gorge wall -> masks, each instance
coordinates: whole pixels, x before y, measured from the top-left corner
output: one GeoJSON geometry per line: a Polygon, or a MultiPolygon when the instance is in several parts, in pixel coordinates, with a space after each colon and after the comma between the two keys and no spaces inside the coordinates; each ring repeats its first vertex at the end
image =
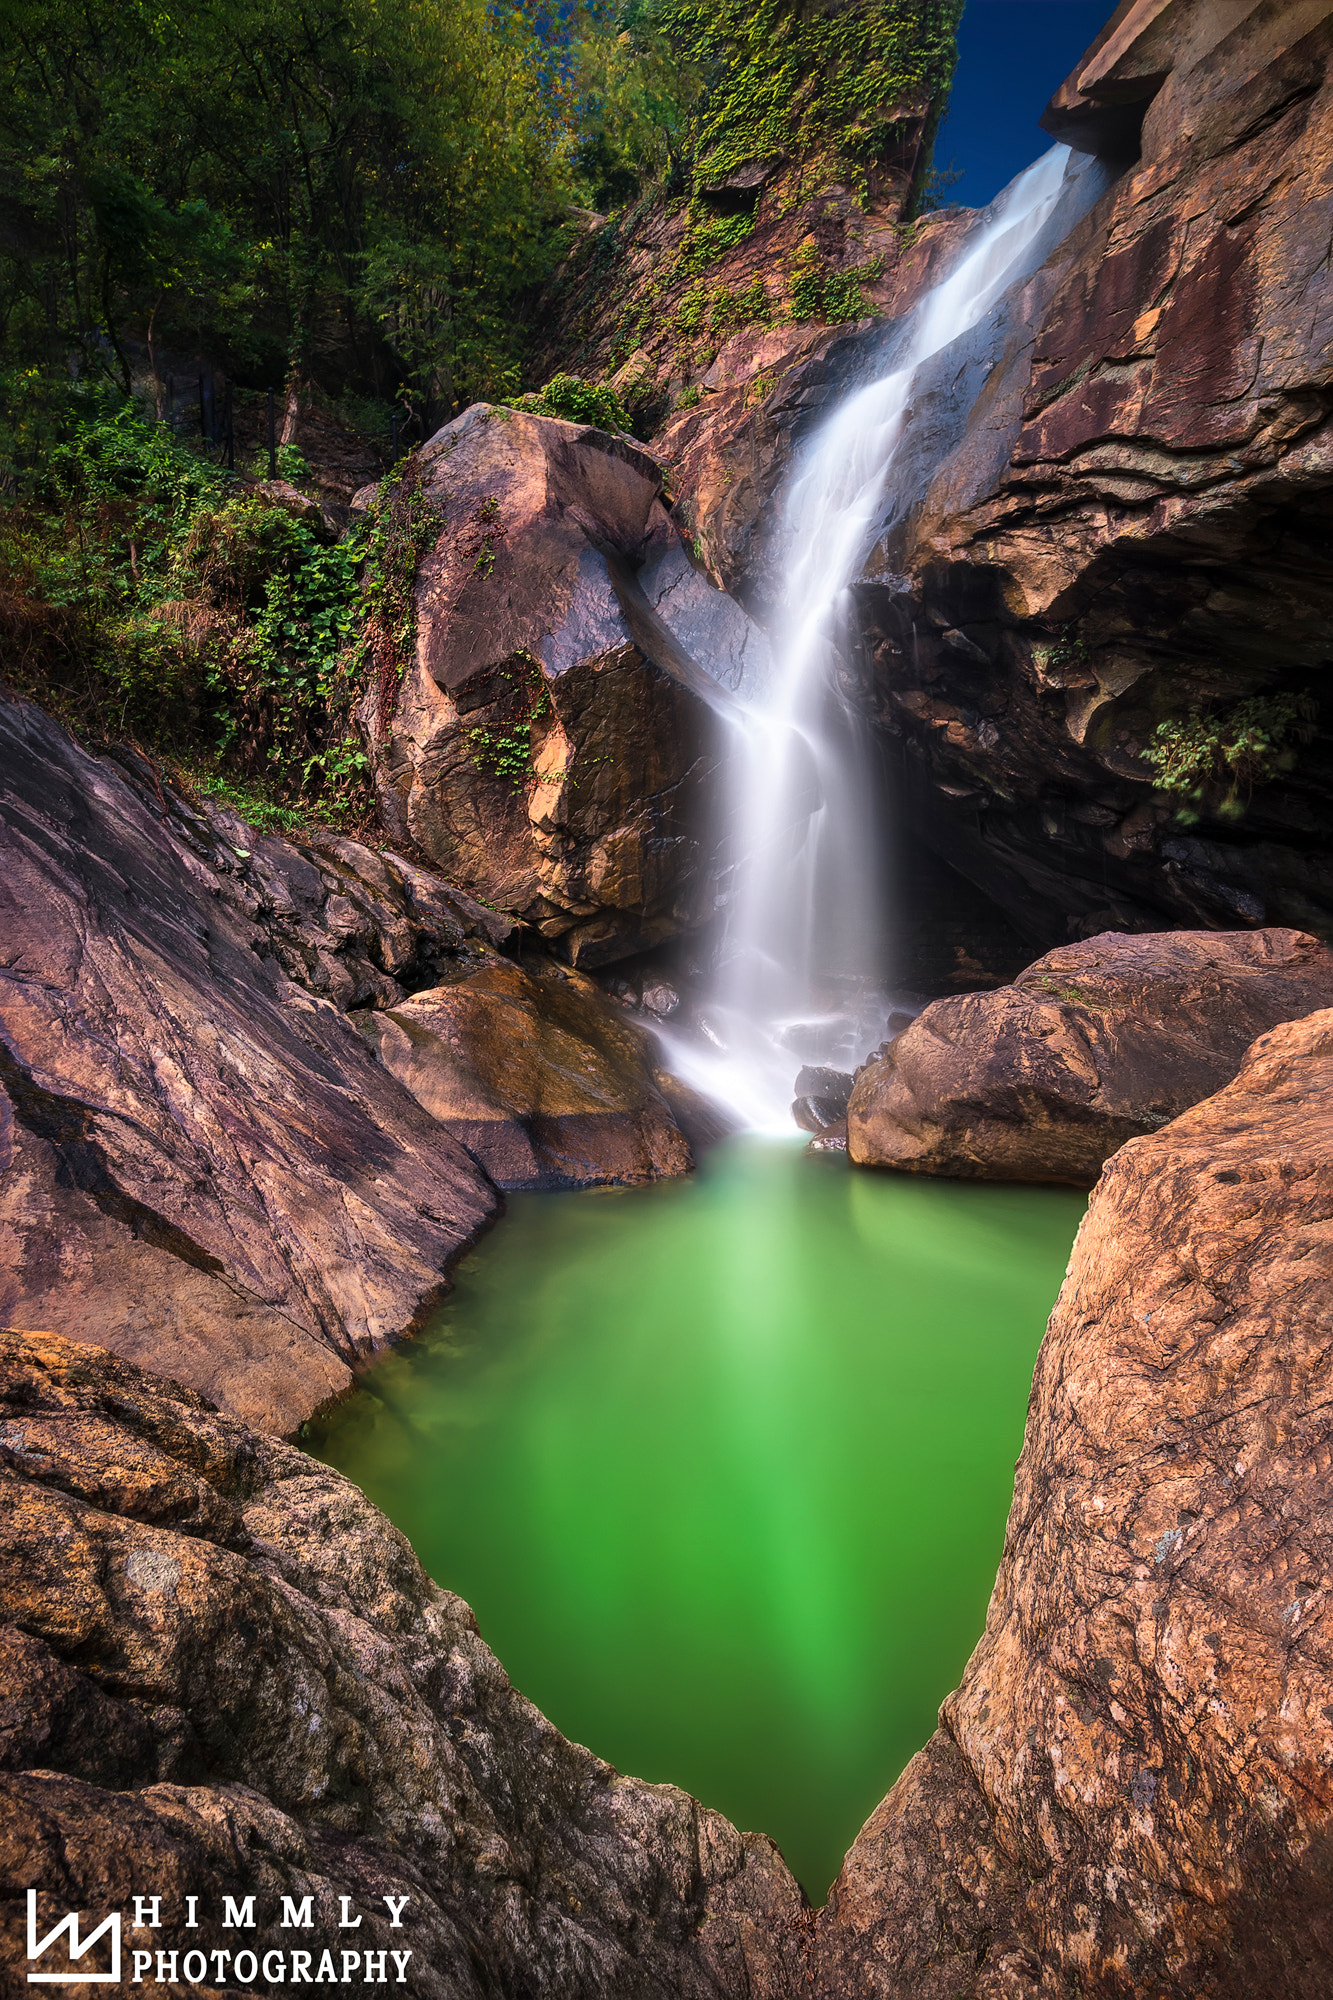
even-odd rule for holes
{"type": "Polygon", "coordinates": [[[0,1631],[8,1688],[0,1718],[0,1895],[10,1966],[18,1964],[28,1888],[51,1923],[68,1907],[128,1906],[149,1861],[172,1922],[193,1893],[209,1914],[203,1945],[236,1948],[215,1922],[223,1894],[259,1898],[262,1950],[293,1947],[275,1920],[281,1895],[309,1895],[333,1944],[341,1895],[368,1912],[366,1946],[393,1946],[379,1898],[411,1895],[415,1990],[458,2000],[489,1994],[656,2000],[1019,2000],[1043,1994],[1324,2000],[1333,1956],[1333,1662],[1329,1234],[1333,1219],[1333,1015],[1325,1010],[1260,1037],[1233,1083],[1156,1134],[1131,1140],[1102,1171],[1040,1354],[1002,1561],[982,1639],[940,1724],[855,1841],[826,1909],[813,1918],[775,1849],[671,1789],[624,1778],[560,1737],[509,1685],[461,1602],[427,1581],[402,1537],[340,1476],[100,1349],[45,1334],[7,1334],[0,1344],[0,1631]]]}
{"type": "MultiPolygon", "coordinates": [[[[1332,212],[1328,9],[1322,0],[1143,3],[1124,6],[1052,104],[1045,123],[1107,190],[990,322],[921,375],[911,424],[929,449],[914,452],[894,518],[856,585],[865,650],[848,681],[877,723],[893,788],[912,833],[1003,907],[1025,936],[1043,945],[1109,928],[1280,923],[1331,935],[1333,888],[1327,865],[1331,760],[1322,691],[1333,584],[1327,555],[1332,364],[1325,270],[1332,212]]],[[[649,448],[667,465],[676,518],[712,574],[764,622],[780,602],[781,558],[772,500],[783,471],[828,399],[886,365],[901,318],[972,226],[968,212],[945,211],[883,231],[882,262],[856,322],[739,329],[710,341],[649,448]]]]}
{"type": "Polygon", "coordinates": [[[303,845],[259,833],[223,807],[185,799],[133,752],[94,758],[32,705],[0,699],[0,1254],[0,1322],[96,1341],[174,1376],[260,1428],[285,1434],[351,1381],[355,1365],[412,1329],[446,1289],[452,1263],[502,1209],[501,1187],[643,1181],[689,1169],[691,1152],[670,1108],[690,1096],[659,1072],[651,1043],[581,976],[538,957],[517,965],[515,925],[413,859],[326,833],[303,845]]]}

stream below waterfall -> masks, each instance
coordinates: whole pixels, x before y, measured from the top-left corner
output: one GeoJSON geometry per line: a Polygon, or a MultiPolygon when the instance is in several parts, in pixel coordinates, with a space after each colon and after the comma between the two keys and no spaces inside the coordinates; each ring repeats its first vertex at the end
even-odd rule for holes
{"type": "Polygon", "coordinates": [[[820,1902],[860,1824],[934,1726],[936,1710],[979,1636],[998,1560],[1035,1355],[1085,1202],[1069,1190],[948,1183],[857,1173],[839,1156],[805,1157],[799,1143],[749,1136],[719,1147],[689,1182],[511,1198],[508,1218],[459,1268],[456,1290],[421,1338],[378,1362],[357,1392],[310,1429],[306,1447],[354,1479],[407,1535],[429,1573],[474,1606],[482,1633],[519,1687],[564,1731],[624,1771],[681,1786],[740,1825],[775,1837],[812,1898],[820,1902]]]}

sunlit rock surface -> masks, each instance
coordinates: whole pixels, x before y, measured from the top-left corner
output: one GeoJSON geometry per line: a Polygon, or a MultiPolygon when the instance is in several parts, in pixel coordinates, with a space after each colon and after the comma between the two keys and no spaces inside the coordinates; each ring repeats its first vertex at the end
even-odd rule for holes
{"type": "MultiPolygon", "coordinates": [[[[37,1889],[43,1933],[72,1910],[133,1909],[136,1894],[161,1897],[161,1932],[125,1932],[125,1988],[135,1946],[283,1954],[332,1948],[335,1991],[368,1991],[360,1959],[342,1984],[342,1951],[411,1950],[403,1990],[443,2000],[510,1994],[564,2000],[778,2000],[789,1993],[780,1945],[803,1901],[771,1842],[736,1830],[677,1790],[626,1778],[564,1738],[514,1689],[480,1637],[468,1606],[426,1578],[403,1537],[340,1475],[98,1349],[48,1336],[0,1335],[0,1895],[6,1991],[25,1992],[27,1890],[37,1889]],[[223,1897],[255,1897],[255,1930],[225,1929],[223,1897]],[[313,1931],[282,1927],[282,1897],[312,1898],[313,1931]],[[197,1896],[198,1930],[184,1931],[185,1897],[197,1896]],[[394,1897],[402,1925],[392,1929],[383,1897],[394,1897]]],[[[233,1981],[226,1962],[211,1990],[287,1990],[269,1979],[233,1981]]]]}
{"type": "Polygon", "coordinates": [[[89,1338],[185,1381],[259,1426],[285,1432],[350,1381],[353,1363],[398,1337],[442,1291],[450,1263],[495,1213],[499,1198],[480,1166],[376,1060],[339,1007],[404,998],[398,976],[436,979],[440,967],[492,960],[507,928],[426,871],[334,838],[326,854],[255,834],[234,815],[192,808],[131,759],[124,767],[86,754],[35,708],[5,701],[0,721],[0,1322],[89,1338]]]}
{"type": "Polygon", "coordinates": [[[808,1990],[839,2000],[992,2000],[1001,1995],[1209,1996],[1312,2000],[1328,1995],[1333,1954],[1333,1659],[1330,1369],[1333,1365],[1333,1013],[1324,1011],[1260,1037],[1233,1083],[1156,1134],[1132,1140],[1110,1159],[1097,1185],[1039,1358],[1003,1558],[983,1637],[931,1740],[862,1831],[818,1925],[808,1990]]]}
{"type": "Polygon", "coordinates": [[[507,1189],[576,1187],[608,1183],[632,1185],[689,1171],[693,1156],[656,1081],[650,1039],[613,1007],[588,977],[550,966],[536,975],[502,962],[417,993],[400,1006],[360,1016],[364,1032],[386,1067],[481,1162],[498,1185],[507,1189]]]}
{"type": "Polygon", "coordinates": [[[1090,1187],[1106,1159],[1130,1137],[1153,1131],[1232,1080],[1250,1043],[1268,1028],[1333,1005],[1333,951],[1304,933],[1276,930],[1233,933],[1108,934],[1050,952],[1003,989],[936,1000],[859,1072],[848,1111],[848,1150],[856,1163],[945,1176],[1061,1182],[1090,1187]]]}
{"type": "Polygon", "coordinates": [[[365,712],[386,824],[476,895],[532,924],[574,964],[595,965],[632,954],[703,923],[713,912],[717,877],[715,774],[726,743],[722,691],[686,650],[640,585],[638,570],[686,560],[663,503],[660,468],[629,440],[559,420],[476,405],[437,434],[420,454],[422,490],[442,515],[441,533],[417,573],[417,650],[390,714],[372,696],[365,712]]]}

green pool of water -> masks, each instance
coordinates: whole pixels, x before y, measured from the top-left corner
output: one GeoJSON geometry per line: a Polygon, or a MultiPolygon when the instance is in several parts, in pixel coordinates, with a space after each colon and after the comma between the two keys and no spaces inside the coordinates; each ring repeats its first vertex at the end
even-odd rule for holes
{"type": "Polygon", "coordinates": [[[773,1835],[814,1900],[820,1901],[861,1823],[932,1727],[979,1634],[1002,1540],[1035,1355],[1085,1202],[1066,1190],[937,1183],[861,1173],[783,1142],[740,1139],[717,1151],[694,1180],[641,1189],[511,1198],[509,1215],[459,1270],[455,1293],[420,1340],[382,1361],[306,1442],[354,1479],[407,1534],[429,1572],[472,1603],[483,1634],[520,1688],[564,1731],[625,1771],[683,1786],[742,1826],[773,1835]]]}

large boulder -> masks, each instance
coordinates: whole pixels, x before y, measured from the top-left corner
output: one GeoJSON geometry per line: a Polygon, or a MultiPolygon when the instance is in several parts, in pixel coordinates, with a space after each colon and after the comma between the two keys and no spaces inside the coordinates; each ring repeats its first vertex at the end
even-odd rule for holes
{"type": "Polygon", "coordinates": [[[496,1184],[506,1189],[567,1188],[609,1183],[631,1185],[689,1171],[692,1153],[656,1080],[650,1038],[612,1007],[587,976],[548,966],[535,973],[497,962],[417,993],[399,1006],[361,1015],[362,1030],[386,1067],[482,1163],[496,1184]]]}
{"type": "Polygon", "coordinates": [[[624,438],[554,419],[476,404],[435,436],[414,461],[421,494],[441,515],[441,532],[422,560],[416,584],[416,648],[394,702],[373,690],[364,709],[386,824],[474,894],[532,924],[573,963],[592,966],[631,954],[704,922],[714,909],[717,871],[715,777],[723,750],[725,695],[673,635],[638,583],[639,566],[684,556],[662,501],[661,471],[647,455],[624,438]]]}
{"type": "Polygon", "coordinates": [[[1278,1023],[1333,1005],[1333,951],[1305,933],[1281,931],[1106,935],[1048,953],[1001,990],[936,1000],[859,1072],[848,1109],[848,1147],[853,1162],[928,1174],[1092,1185],[1106,1159],[1129,1138],[1157,1129],[1231,1080],[1254,1037],[1278,1023]]]}
{"type": "Polygon", "coordinates": [[[1038,1996],[1326,2000],[1333,1938],[1333,1493],[1328,1476],[1333,1430],[1327,1387],[1333,1367],[1333,1012],[1324,1011],[1261,1036],[1230,1085],[1156,1134],[1133,1139],[1108,1162],[1088,1209],[1038,1361],[1005,1548],[982,1639],[932,1738],[861,1832],[818,1923],[808,1991],[829,2000],[1036,2000],[1038,1996]]]}
{"type": "Polygon", "coordinates": [[[396,866],[355,843],[333,841],[328,857],[259,836],[230,814],[210,819],[158,784],[135,787],[132,771],[86,754],[34,707],[3,701],[0,715],[0,1323],[93,1337],[125,1357],[164,1369],[261,1427],[285,1432],[350,1382],[355,1362],[399,1337],[444,1290],[450,1264],[495,1214],[500,1200],[482,1168],[374,1058],[339,1005],[405,997],[394,971],[438,978],[440,964],[497,956],[466,904],[409,862],[396,866]]]}
{"type": "MultiPolygon", "coordinates": [[[[0,1989],[26,1994],[27,1894],[35,1890],[41,1935],[78,1910],[85,1935],[114,1910],[124,1914],[121,1992],[171,1954],[161,1985],[187,1991],[192,1952],[207,1953],[205,1990],[281,1992],[317,1981],[347,1995],[382,1986],[439,2000],[522,1994],[534,2000],[786,2000],[775,1944],[803,1915],[803,1898],[771,1841],[735,1828],[679,1791],[622,1777],[589,1751],[567,1742],[510,1684],[463,1602],[425,1577],[406,1541],[348,1481],[302,1454],[217,1413],[197,1396],[90,1346],[44,1335],[0,1335],[0,1989]],[[225,1898],[254,1898],[251,1927],[226,1924],[225,1898]]],[[[44,1960],[50,1973],[65,1969],[62,1939],[44,1960]]],[[[81,1967],[105,1973],[105,1941],[81,1967]]]]}

